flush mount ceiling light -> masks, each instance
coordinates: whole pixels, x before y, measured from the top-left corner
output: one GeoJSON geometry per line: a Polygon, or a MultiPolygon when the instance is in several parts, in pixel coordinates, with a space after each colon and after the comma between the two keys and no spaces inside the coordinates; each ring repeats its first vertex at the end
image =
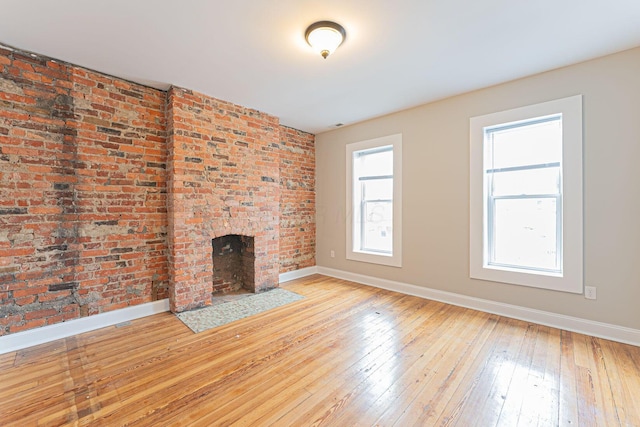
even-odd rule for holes
{"type": "Polygon", "coordinates": [[[328,21],[319,21],[309,26],[305,33],[305,39],[309,45],[320,53],[322,57],[326,59],[344,40],[346,36],[346,31],[342,26],[334,22],[328,21]]]}

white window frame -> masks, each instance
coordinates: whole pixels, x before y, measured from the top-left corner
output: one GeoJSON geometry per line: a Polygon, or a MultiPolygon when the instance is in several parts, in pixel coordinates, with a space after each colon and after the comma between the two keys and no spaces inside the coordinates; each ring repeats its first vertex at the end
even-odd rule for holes
{"type": "Polygon", "coordinates": [[[583,293],[583,250],[582,131],[582,94],[570,97],[470,118],[470,278],[576,293],[583,293]],[[487,249],[487,223],[485,219],[487,195],[484,180],[484,157],[485,129],[511,123],[515,123],[558,114],[562,114],[562,193],[562,273],[550,273],[531,270],[492,266],[488,264],[487,249]]]}
{"type": "Polygon", "coordinates": [[[402,134],[395,134],[379,138],[347,144],[346,151],[346,259],[397,267],[402,267],[402,143],[402,134]],[[359,210],[360,200],[354,200],[354,183],[353,156],[355,152],[373,149],[392,145],[393,157],[393,233],[392,254],[387,254],[354,250],[354,237],[356,233],[354,227],[359,227],[359,210]]]}

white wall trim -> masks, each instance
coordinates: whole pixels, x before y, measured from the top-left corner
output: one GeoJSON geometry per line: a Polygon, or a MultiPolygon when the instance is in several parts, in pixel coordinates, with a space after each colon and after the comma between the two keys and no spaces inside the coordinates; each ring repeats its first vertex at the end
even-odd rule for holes
{"type": "MultiPolygon", "coordinates": [[[[170,310],[168,299],[156,301],[113,311],[76,319],[8,335],[0,336],[0,354],[16,351],[33,346],[106,327],[170,310]]],[[[317,273],[317,267],[313,266],[280,274],[279,279],[280,283],[308,276],[317,273]]]]}
{"type": "MultiPolygon", "coordinates": [[[[619,326],[548,312],[432,289],[405,283],[368,276],[320,266],[314,266],[280,274],[279,279],[280,283],[308,276],[317,273],[405,294],[424,298],[522,320],[633,345],[640,346],[640,330],[619,326]]],[[[153,302],[60,323],[0,337],[0,354],[11,352],[78,334],[95,330],[159,313],[169,311],[169,299],[165,299],[153,302]]]]}
{"type": "Polygon", "coordinates": [[[108,312],[72,320],[12,334],[0,337],[0,354],[6,353],[64,338],[74,335],[83,333],[129,321],[159,313],[169,311],[169,299],[164,299],[157,301],[138,305],[108,312]]]}
{"type": "Polygon", "coordinates": [[[348,280],[375,287],[464,307],[557,328],[633,345],[640,346],[640,330],[554,313],[467,296],[399,282],[318,266],[317,273],[341,279],[348,280]]]}
{"type": "Polygon", "coordinates": [[[292,271],[279,274],[279,282],[281,283],[300,278],[314,274],[318,273],[317,266],[312,266],[292,271]]]}

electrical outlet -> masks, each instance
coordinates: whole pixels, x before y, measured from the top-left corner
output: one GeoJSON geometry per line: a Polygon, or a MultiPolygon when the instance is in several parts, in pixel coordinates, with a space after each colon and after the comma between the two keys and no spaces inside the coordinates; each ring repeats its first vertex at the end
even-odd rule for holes
{"type": "Polygon", "coordinates": [[[588,299],[595,300],[597,297],[596,287],[590,286],[585,286],[585,292],[584,294],[586,299],[588,299]]]}
{"type": "Polygon", "coordinates": [[[333,250],[330,251],[330,256],[333,258],[335,258],[335,251],[333,250]]]}

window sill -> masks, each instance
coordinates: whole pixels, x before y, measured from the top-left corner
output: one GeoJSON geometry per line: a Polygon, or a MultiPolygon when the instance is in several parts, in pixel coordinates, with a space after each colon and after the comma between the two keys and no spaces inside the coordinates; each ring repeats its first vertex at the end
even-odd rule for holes
{"type": "Polygon", "coordinates": [[[376,253],[368,252],[364,252],[348,251],[346,258],[349,260],[363,262],[388,266],[397,267],[402,267],[401,259],[399,256],[387,255],[376,253]]]}

